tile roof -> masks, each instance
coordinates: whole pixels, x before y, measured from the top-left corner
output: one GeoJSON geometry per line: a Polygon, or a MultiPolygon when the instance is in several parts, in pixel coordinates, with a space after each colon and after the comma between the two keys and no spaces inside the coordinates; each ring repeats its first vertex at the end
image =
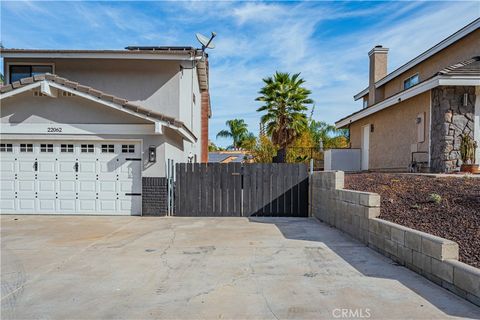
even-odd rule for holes
{"type": "Polygon", "coordinates": [[[31,77],[23,78],[11,84],[0,86],[0,93],[3,94],[36,82],[47,80],[77,91],[83,93],[90,95],[100,100],[113,103],[121,107],[149,117],[166,122],[176,127],[185,129],[194,136],[192,132],[185,126],[183,122],[179,121],[172,117],[159,113],[153,111],[131,102],[127,100],[101,91],[88,86],[86,86],[59,76],[54,74],[46,73],[48,74],[36,75],[31,77]]]}
{"type": "Polygon", "coordinates": [[[480,56],[476,56],[471,59],[461,62],[445,68],[438,72],[439,75],[458,76],[480,76],[480,56]]]}
{"type": "MultiPolygon", "coordinates": [[[[436,76],[480,76],[480,56],[476,56],[468,60],[457,63],[453,65],[447,67],[441,70],[432,76],[419,83],[420,84],[429,80],[430,80],[436,76]]],[[[352,113],[340,119],[335,122],[336,123],[340,122],[378,104],[378,103],[363,109],[363,108],[352,113]]],[[[402,93],[409,89],[405,89],[395,94],[394,96],[402,93]]],[[[380,101],[379,103],[384,102],[380,101]]]]}

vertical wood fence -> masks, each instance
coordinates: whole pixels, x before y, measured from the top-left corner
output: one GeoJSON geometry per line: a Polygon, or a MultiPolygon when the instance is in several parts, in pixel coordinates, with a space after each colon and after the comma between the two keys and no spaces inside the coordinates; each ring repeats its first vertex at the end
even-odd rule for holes
{"type": "Polygon", "coordinates": [[[244,164],[236,163],[220,164],[216,163],[200,164],[177,163],[176,167],[175,204],[174,216],[285,216],[308,217],[308,173],[306,164],[244,164]]]}

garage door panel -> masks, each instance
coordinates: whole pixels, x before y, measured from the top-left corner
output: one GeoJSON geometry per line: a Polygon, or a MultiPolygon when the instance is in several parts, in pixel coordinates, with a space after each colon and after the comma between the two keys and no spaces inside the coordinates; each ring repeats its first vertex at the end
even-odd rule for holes
{"type": "Polygon", "coordinates": [[[19,195],[17,201],[17,206],[19,213],[34,213],[36,208],[35,207],[36,200],[34,196],[29,196],[19,195]]]}
{"type": "Polygon", "coordinates": [[[96,193],[96,180],[92,180],[94,179],[90,180],[78,180],[78,193],[89,192],[96,193]]]}
{"type": "Polygon", "coordinates": [[[4,211],[15,211],[16,208],[15,203],[16,202],[15,195],[14,193],[6,193],[2,192],[2,197],[0,200],[0,210],[3,214],[4,211]]]}
{"type": "Polygon", "coordinates": [[[51,193],[55,194],[56,190],[56,180],[52,179],[43,179],[37,181],[37,192],[42,193],[51,193]]]}
{"type": "Polygon", "coordinates": [[[31,193],[35,192],[35,182],[34,178],[29,178],[31,179],[19,179],[17,180],[18,188],[18,192],[21,193],[31,193]]]}
{"type": "MultiPolygon", "coordinates": [[[[15,180],[2,180],[0,183],[0,190],[2,193],[12,192],[13,195],[15,191],[15,180]]],[[[3,199],[3,196],[2,197],[3,199]]]]}
{"type": "Polygon", "coordinates": [[[68,213],[75,213],[77,209],[76,208],[76,199],[74,196],[72,197],[59,198],[57,201],[57,207],[59,212],[68,213]]]}
{"type": "Polygon", "coordinates": [[[99,193],[115,193],[117,192],[116,181],[105,181],[99,180],[99,193]]]}
{"type": "Polygon", "coordinates": [[[53,213],[57,212],[56,205],[56,198],[49,195],[42,195],[44,196],[39,195],[39,198],[37,198],[38,209],[37,210],[44,213],[53,213]]]}
{"type": "Polygon", "coordinates": [[[10,160],[4,159],[2,156],[1,161],[0,168],[2,175],[5,173],[13,173],[15,170],[15,160],[10,160]]]}
{"type": "Polygon", "coordinates": [[[63,179],[58,181],[58,192],[59,194],[66,193],[75,193],[76,191],[76,183],[77,183],[75,179],[65,180],[67,179],[63,179]]]}
{"type": "Polygon", "coordinates": [[[0,189],[2,193],[0,201],[0,209],[3,213],[58,214],[141,214],[141,161],[136,161],[140,150],[138,143],[126,142],[78,142],[64,141],[58,142],[38,141],[33,144],[33,153],[29,151],[20,153],[20,142],[13,142],[13,152],[6,154],[2,154],[0,173],[0,189]],[[53,152],[41,152],[40,144],[53,144],[53,152]],[[124,144],[130,145],[135,144],[135,153],[130,153],[131,148],[126,152],[121,149],[124,144]],[[140,195],[136,196],[127,195],[132,193],[140,195]],[[126,160],[130,157],[136,160],[126,160]],[[106,149],[102,144],[107,144],[106,149]]]}
{"type": "Polygon", "coordinates": [[[26,160],[24,161],[19,161],[18,173],[20,174],[25,173],[33,173],[35,172],[34,168],[35,160],[26,160]]]}
{"type": "Polygon", "coordinates": [[[79,174],[96,174],[96,162],[92,161],[86,161],[82,159],[79,162],[79,174]]]}

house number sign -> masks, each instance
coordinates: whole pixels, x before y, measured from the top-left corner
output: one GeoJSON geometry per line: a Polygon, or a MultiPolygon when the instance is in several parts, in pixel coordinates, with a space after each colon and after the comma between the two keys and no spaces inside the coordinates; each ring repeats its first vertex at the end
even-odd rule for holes
{"type": "Polygon", "coordinates": [[[62,128],[60,127],[48,127],[47,130],[48,133],[60,133],[62,132],[62,128]]]}

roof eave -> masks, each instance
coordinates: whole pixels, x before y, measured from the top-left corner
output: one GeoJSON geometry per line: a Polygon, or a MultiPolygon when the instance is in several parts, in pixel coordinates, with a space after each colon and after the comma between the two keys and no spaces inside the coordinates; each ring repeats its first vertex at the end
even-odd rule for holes
{"type": "Polygon", "coordinates": [[[335,122],[336,129],[344,128],[356,121],[401,102],[427,91],[435,87],[440,86],[480,86],[480,75],[476,76],[453,76],[439,75],[420,83],[411,88],[403,91],[386,99],[381,102],[356,112],[336,122],[335,122]]]}

